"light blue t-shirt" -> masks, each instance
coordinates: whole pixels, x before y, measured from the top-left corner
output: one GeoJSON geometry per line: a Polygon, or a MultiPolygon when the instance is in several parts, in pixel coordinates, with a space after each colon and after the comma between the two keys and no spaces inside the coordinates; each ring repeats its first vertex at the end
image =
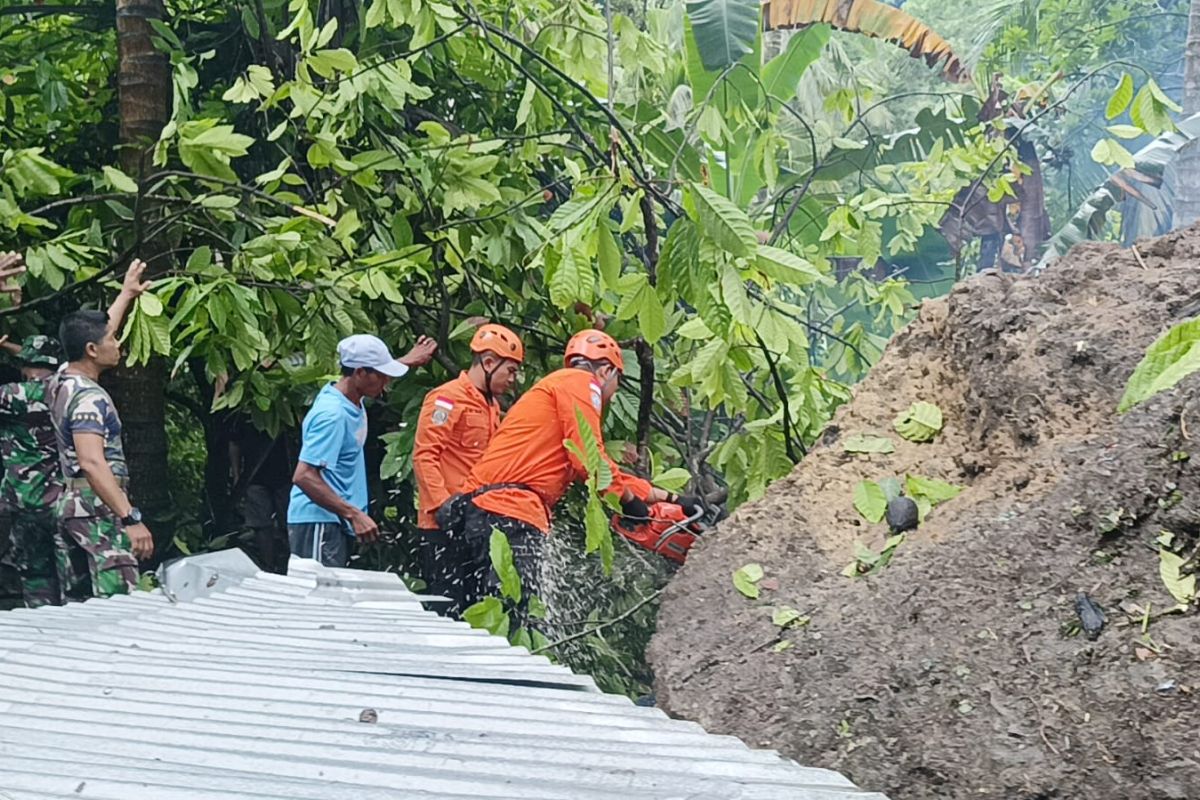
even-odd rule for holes
{"type": "MultiPolygon", "coordinates": [[[[363,447],[367,436],[367,418],[364,408],[354,404],[332,383],[321,390],[303,421],[300,461],[320,469],[322,477],[339,497],[366,512],[368,504],[368,492],[365,459],[363,447]]],[[[316,523],[335,523],[340,521],[336,515],[313,502],[299,487],[292,486],[287,518],[288,524],[316,523]]],[[[348,527],[347,534],[354,535],[348,527]]]]}

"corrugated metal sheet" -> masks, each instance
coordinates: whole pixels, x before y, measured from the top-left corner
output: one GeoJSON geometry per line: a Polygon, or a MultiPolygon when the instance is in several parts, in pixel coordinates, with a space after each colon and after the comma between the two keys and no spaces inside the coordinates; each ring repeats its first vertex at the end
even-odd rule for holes
{"type": "Polygon", "coordinates": [[[239,555],[214,554],[180,561],[165,578],[170,592],[143,593],[60,608],[0,613],[0,800],[83,798],[186,800],[293,798],[372,800],[379,798],[659,798],[775,800],[885,800],[882,795],[863,793],[834,771],[804,768],[771,752],[751,750],[735,738],[707,734],[698,726],[599,692],[592,681],[497,638],[426,611],[395,575],[329,568],[294,558],[288,577],[254,572],[239,555]]]}

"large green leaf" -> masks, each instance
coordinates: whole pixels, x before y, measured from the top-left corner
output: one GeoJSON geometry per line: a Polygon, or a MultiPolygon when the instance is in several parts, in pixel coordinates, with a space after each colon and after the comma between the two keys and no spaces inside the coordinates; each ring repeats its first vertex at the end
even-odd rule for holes
{"type": "Polygon", "coordinates": [[[508,597],[515,602],[520,602],[522,591],[521,581],[515,566],[511,547],[506,535],[500,530],[493,528],[489,543],[489,554],[492,567],[500,580],[500,591],[502,596],[508,597]]]}
{"type": "Polygon", "coordinates": [[[788,251],[764,245],[758,247],[756,265],[762,273],[775,280],[793,286],[803,286],[821,280],[823,276],[819,269],[810,262],[788,251]]]}
{"type": "Polygon", "coordinates": [[[687,15],[697,53],[705,69],[711,72],[719,71],[736,63],[753,50],[759,34],[759,11],[760,5],[758,0],[687,0],[687,15]]]}
{"type": "Polygon", "coordinates": [[[819,58],[822,50],[829,40],[831,28],[827,25],[816,25],[798,32],[791,37],[784,52],[771,60],[762,70],[762,77],[764,88],[770,96],[781,102],[788,102],[795,96],[798,83],[809,66],[819,58]]]}
{"type": "Polygon", "coordinates": [[[748,563],[732,573],[732,581],[735,588],[742,594],[748,598],[756,600],[759,596],[759,582],[764,578],[764,571],[761,565],[756,563],[748,563]]]}
{"type": "Polygon", "coordinates": [[[860,481],[853,490],[853,503],[856,510],[871,523],[877,523],[881,521],[885,514],[888,502],[884,491],[879,484],[873,481],[860,481]]]}
{"type": "Polygon", "coordinates": [[[1130,378],[1118,407],[1118,412],[1125,412],[1155,395],[1172,387],[1189,375],[1200,370],[1200,317],[1175,325],[1152,344],[1130,378]]]}
{"type": "Polygon", "coordinates": [[[928,442],[933,440],[941,430],[943,425],[943,416],[939,406],[923,401],[916,401],[907,410],[896,417],[893,422],[895,430],[904,438],[914,442],[928,442]]]}
{"type": "Polygon", "coordinates": [[[504,610],[502,601],[494,596],[485,598],[465,610],[462,618],[473,628],[483,629],[494,635],[507,637],[509,629],[510,621],[504,610]]]}
{"type": "Polygon", "coordinates": [[[1185,559],[1163,547],[1160,551],[1160,575],[1164,584],[1175,600],[1180,604],[1185,606],[1189,605],[1196,597],[1197,576],[1193,573],[1184,573],[1185,559]]]}
{"type": "Polygon", "coordinates": [[[731,201],[708,188],[694,183],[691,187],[691,196],[700,228],[719,246],[726,251],[736,256],[748,256],[757,248],[757,237],[753,226],[748,216],[731,201]]]}

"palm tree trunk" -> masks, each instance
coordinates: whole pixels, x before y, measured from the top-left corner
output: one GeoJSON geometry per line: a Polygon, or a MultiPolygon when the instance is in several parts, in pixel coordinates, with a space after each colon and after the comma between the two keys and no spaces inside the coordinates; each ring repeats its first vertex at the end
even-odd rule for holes
{"type": "MultiPolygon", "coordinates": [[[[1190,225],[1200,218],[1200,150],[1194,143],[1182,150],[1175,166],[1175,198],[1173,224],[1176,228],[1190,225]]],[[[1189,27],[1185,50],[1184,93],[1182,105],[1185,117],[1200,112],[1200,0],[1192,0],[1189,15],[1189,27]]]]}
{"type": "MultiPolygon", "coordinates": [[[[170,114],[171,80],[168,58],[154,47],[151,20],[166,18],[163,0],[116,0],[116,23],[118,43],[119,135],[121,145],[119,160],[122,170],[137,180],[151,169],[150,154],[170,114]]],[[[154,525],[172,507],[166,478],[168,466],[165,414],[166,365],[156,361],[144,367],[115,369],[106,380],[124,422],[124,443],[131,476],[130,498],[144,510],[160,543],[171,535],[164,525],[154,525]]],[[[143,200],[137,204],[135,236],[139,241],[139,256],[148,262],[151,275],[167,268],[165,250],[160,242],[142,240],[142,232],[162,211],[143,200]]]]}

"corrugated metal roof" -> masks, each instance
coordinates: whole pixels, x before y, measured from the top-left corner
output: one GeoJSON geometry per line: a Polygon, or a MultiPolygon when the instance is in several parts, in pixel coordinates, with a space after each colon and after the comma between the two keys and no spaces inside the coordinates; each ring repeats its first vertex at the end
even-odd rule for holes
{"type": "Polygon", "coordinates": [[[242,555],[214,554],[177,562],[164,578],[169,590],[31,611],[0,613],[0,800],[28,800],[52,797],[175,800],[298,798],[369,800],[380,798],[647,798],[779,800],[885,800],[882,795],[863,793],[834,771],[804,768],[771,752],[750,749],[736,738],[706,734],[700,726],[598,691],[592,680],[485,633],[428,612],[394,574],[329,569],[294,558],[288,577],[255,572],[242,555]]]}

